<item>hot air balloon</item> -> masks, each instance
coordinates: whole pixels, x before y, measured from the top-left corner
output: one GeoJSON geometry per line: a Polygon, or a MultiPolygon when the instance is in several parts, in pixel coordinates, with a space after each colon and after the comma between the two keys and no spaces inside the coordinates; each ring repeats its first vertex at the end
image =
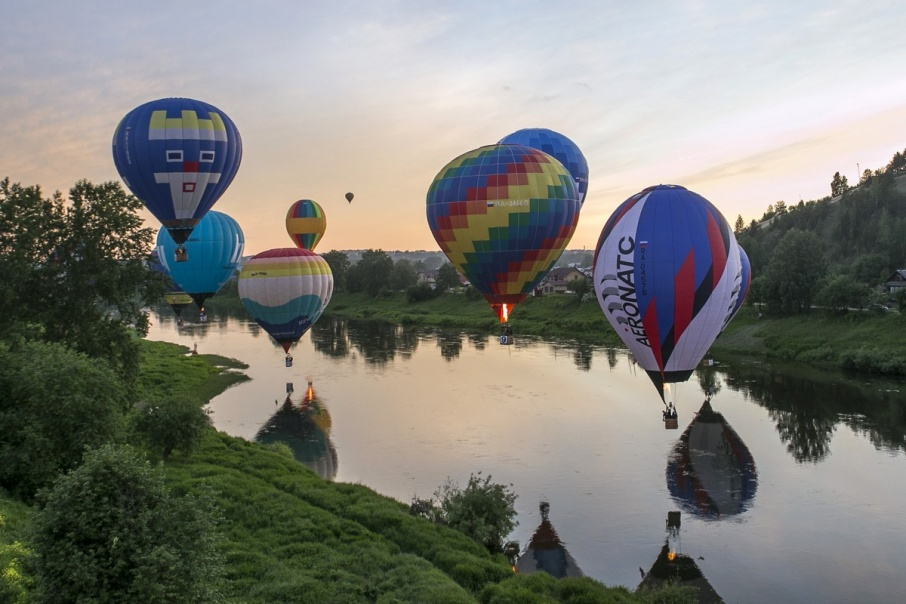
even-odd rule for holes
{"type": "Polygon", "coordinates": [[[157,237],[157,248],[160,261],[166,268],[173,281],[195,301],[204,317],[204,302],[218,291],[234,273],[242,256],[244,245],[244,235],[238,223],[228,215],[215,211],[210,211],[200,221],[184,245],[188,253],[188,259],[184,262],[175,262],[171,260],[177,246],[167,230],[161,229],[157,237]]]}
{"type": "Polygon", "coordinates": [[[723,328],[725,328],[740,309],[748,292],[751,281],[751,265],[747,255],[742,247],[738,246],[740,258],[741,269],[739,291],[736,302],[723,328]]]}
{"type": "Polygon", "coordinates": [[[333,289],[333,277],[330,267],[322,257],[311,251],[297,248],[281,248],[266,251],[253,256],[242,269],[239,276],[238,289],[241,302],[251,316],[286,351],[286,366],[292,366],[292,356],[288,353],[292,344],[299,340],[323,312],[330,300],[333,289]]]}
{"type": "Polygon", "coordinates": [[[156,248],[151,251],[151,257],[149,263],[150,268],[164,276],[169,284],[168,289],[164,296],[164,300],[172,309],[179,325],[182,325],[181,313],[183,309],[192,303],[192,297],[173,281],[166,266],[160,260],[159,250],[156,248]]]}
{"type": "Polygon", "coordinates": [[[350,192],[347,192],[345,195],[346,200],[347,200],[350,204],[354,197],[354,194],[350,192]]]}
{"type": "Polygon", "coordinates": [[[541,128],[528,128],[520,130],[508,135],[499,141],[499,144],[517,144],[527,146],[544,152],[552,156],[565,166],[575,181],[578,192],[580,208],[584,202],[587,192],[589,171],[586,159],[576,144],[567,137],[552,130],[541,128]]]}
{"type": "Polygon", "coordinates": [[[723,327],[737,299],[740,258],[735,238],[724,216],[706,199],[680,186],[662,185],[643,190],[622,203],[604,225],[595,253],[593,279],[598,302],[611,325],[655,384],[669,411],[674,403],[666,401],[665,384],[687,380],[723,327]]]}
{"type": "Polygon", "coordinates": [[[122,179],[132,192],[165,227],[177,245],[178,261],[183,261],[183,246],[197,224],[230,185],[238,169],[242,153],[241,139],[234,124],[227,115],[217,108],[201,101],[182,98],[167,98],[148,102],[133,109],[121,120],[114,134],[112,148],[115,165],[122,179]]]}
{"type": "Polygon", "coordinates": [[[427,196],[427,219],[434,237],[454,267],[484,296],[502,323],[506,323],[513,307],[525,299],[553,266],[572,236],[578,220],[579,203],[574,181],[565,167],[550,155],[532,148],[519,145],[492,145],[479,148],[459,156],[441,170],[431,184],[427,196]]]}
{"type": "Polygon", "coordinates": [[[303,249],[313,250],[321,239],[326,229],[326,219],[322,207],[314,201],[304,199],[295,202],[290,207],[286,216],[286,228],[288,233],[296,246],[303,249]]]}

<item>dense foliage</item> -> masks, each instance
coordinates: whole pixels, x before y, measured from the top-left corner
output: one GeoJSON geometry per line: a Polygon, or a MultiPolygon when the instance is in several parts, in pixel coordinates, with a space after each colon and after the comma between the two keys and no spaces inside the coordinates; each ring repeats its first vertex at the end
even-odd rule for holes
{"type": "Polygon", "coordinates": [[[39,488],[47,486],[56,478],[58,473],[75,467],[80,461],[85,447],[96,447],[123,437],[124,419],[130,404],[124,384],[103,360],[93,360],[60,344],[40,342],[19,341],[11,343],[0,342],[0,486],[23,498],[30,499],[39,488]]]}
{"type": "Polygon", "coordinates": [[[67,200],[58,192],[48,199],[43,197],[39,187],[12,184],[7,177],[0,184],[0,340],[18,332],[30,337],[61,343],[91,356],[105,358],[130,385],[138,373],[138,349],[132,331],[144,332],[148,321],[142,307],[159,298],[164,289],[163,279],[148,269],[146,262],[153,240],[153,230],[144,226],[137,212],[142,206],[136,198],[125,193],[118,183],[109,182],[98,185],[82,180],[73,185],[67,200]]]}
{"type": "Polygon", "coordinates": [[[106,446],[86,452],[84,463],[59,479],[49,491],[43,493],[31,537],[37,602],[134,602],[155,603],[216,601],[222,570],[222,561],[217,549],[216,525],[219,515],[212,498],[204,493],[175,497],[166,486],[163,468],[152,466],[128,447],[106,446]]]}
{"type": "Polygon", "coordinates": [[[736,223],[736,237],[751,260],[753,279],[750,301],[765,303],[770,311],[782,315],[811,312],[813,305],[829,305],[829,311],[839,312],[845,308],[857,309],[891,301],[890,297],[881,293],[881,286],[894,270],[906,267],[906,187],[903,152],[897,152],[887,166],[874,171],[865,170],[857,186],[850,187],[845,178],[836,173],[831,182],[832,197],[790,205],[780,201],[770,205],[761,220],[744,227],[740,216],[736,223]]]}
{"type": "Polygon", "coordinates": [[[493,483],[490,474],[484,478],[472,474],[465,489],[449,478],[435,491],[434,498],[425,500],[414,497],[410,505],[410,513],[458,530],[484,546],[492,553],[504,553],[505,537],[517,526],[515,506],[517,495],[504,485],[493,483]]]}
{"type": "Polygon", "coordinates": [[[175,395],[161,400],[144,402],[138,407],[133,415],[133,426],[140,440],[152,451],[160,455],[163,460],[167,460],[173,451],[177,449],[186,454],[190,454],[199,447],[205,432],[212,426],[208,410],[202,408],[203,402],[184,395],[175,395]]]}

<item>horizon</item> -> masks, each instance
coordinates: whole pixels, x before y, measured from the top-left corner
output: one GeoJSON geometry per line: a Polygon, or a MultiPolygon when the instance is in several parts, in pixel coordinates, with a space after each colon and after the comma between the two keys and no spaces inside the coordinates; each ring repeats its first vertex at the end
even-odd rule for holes
{"type": "MultiPolygon", "coordinates": [[[[680,184],[712,201],[732,226],[739,215],[747,225],[778,200],[789,206],[829,196],[831,179],[837,171],[855,185],[865,169],[878,170],[906,146],[906,80],[895,77],[902,57],[901,24],[906,7],[893,2],[769,2],[740,8],[711,0],[695,3],[655,2],[635,7],[587,1],[556,8],[541,2],[459,3],[396,1],[316,3],[271,1],[265,8],[236,2],[189,6],[169,0],[146,6],[98,0],[76,5],[60,0],[9,7],[0,26],[0,73],[7,85],[1,93],[8,125],[0,149],[1,179],[65,193],[80,179],[121,182],[110,153],[114,128],[128,111],[149,100],[180,95],[215,104],[235,122],[243,139],[243,160],[234,181],[213,208],[234,217],[242,227],[249,253],[292,245],[283,225],[286,211],[298,198],[318,201],[328,218],[322,249],[438,250],[425,217],[426,191],[437,173],[453,158],[526,127],[546,127],[571,138],[582,151],[589,165],[589,189],[570,248],[593,249],[609,215],[626,198],[654,184],[680,184]]],[[[150,213],[143,212],[147,227],[160,228],[150,213]]]]}

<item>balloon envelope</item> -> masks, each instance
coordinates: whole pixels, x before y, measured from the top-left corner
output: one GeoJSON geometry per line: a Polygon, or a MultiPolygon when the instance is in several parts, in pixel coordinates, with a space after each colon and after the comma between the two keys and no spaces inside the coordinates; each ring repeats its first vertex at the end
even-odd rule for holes
{"type": "Polygon", "coordinates": [[[345,195],[346,200],[351,203],[354,197],[354,194],[350,192],[347,192],[345,195]]]}
{"type": "Polygon", "coordinates": [[[239,225],[232,217],[218,211],[210,211],[204,216],[185,243],[188,259],[183,262],[174,262],[173,258],[177,246],[167,230],[160,230],[157,237],[157,245],[158,257],[175,283],[193,298],[201,309],[206,299],[214,295],[234,273],[241,259],[244,248],[244,235],[239,225]]]}
{"type": "Polygon", "coordinates": [[[514,305],[523,301],[553,266],[574,233],[578,218],[579,203],[574,181],[564,165],[545,153],[522,145],[492,145],[479,148],[459,156],[442,169],[431,184],[427,196],[427,219],[434,237],[454,267],[482,294],[503,323],[514,305]]]}
{"type": "MultiPolygon", "coordinates": [[[[737,314],[741,307],[748,292],[751,281],[751,265],[747,255],[742,247],[738,245],[741,269],[739,290],[736,302],[730,315],[727,320],[727,324],[737,314]]],[[[724,328],[727,327],[725,323],[724,328]]]]}
{"type": "Polygon", "coordinates": [[[663,398],[663,383],[685,381],[706,353],[728,318],[737,298],[740,267],[738,245],[726,220],[714,206],[700,195],[675,185],[662,185],[646,189],[623,202],[604,225],[595,253],[593,281],[598,301],[609,322],[660,390],[663,398]]]}
{"type": "Polygon", "coordinates": [[[296,246],[303,249],[314,250],[326,230],[326,219],[322,207],[314,201],[305,199],[294,202],[290,207],[286,216],[286,226],[287,232],[296,246]]]}
{"type": "Polygon", "coordinates": [[[291,345],[300,339],[316,320],[320,317],[330,300],[333,289],[333,277],[330,267],[322,257],[311,251],[297,248],[282,248],[265,251],[252,257],[241,270],[238,285],[240,300],[253,319],[288,352],[291,345]]]}
{"type": "Polygon", "coordinates": [[[167,98],[148,102],[132,110],[121,120],[114,134],[112,146],[114,162],[121,177],[132,192],[169,231],[177,244],[182,244],[200,220],[226,190],[238,170],[242,153],[241,139],[235,125],[226,114],[212,105],[197,100],[181,98],[167,98]]]}
{"type": "Polygon", "coordinates": [[[552,156],[562,163],[573,177],[578,191],[580,208],[584,202],[587,192],[589,171],[587,161],[578,146],[566,136],[545,128],[527,128],[515,132],[505,137],[498,142],[502,144],[518,144],[530,147],[544,152],[552,156]]]}

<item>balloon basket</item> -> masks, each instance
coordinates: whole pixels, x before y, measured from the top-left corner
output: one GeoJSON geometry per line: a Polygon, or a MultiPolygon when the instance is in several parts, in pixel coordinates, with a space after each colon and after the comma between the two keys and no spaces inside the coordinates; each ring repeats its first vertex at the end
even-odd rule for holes
{"type": "Polygon", "coordinates": [[[669,418],[664,420],[665,429],[674,430],[678,429],[678,418],[669,418]]]}

